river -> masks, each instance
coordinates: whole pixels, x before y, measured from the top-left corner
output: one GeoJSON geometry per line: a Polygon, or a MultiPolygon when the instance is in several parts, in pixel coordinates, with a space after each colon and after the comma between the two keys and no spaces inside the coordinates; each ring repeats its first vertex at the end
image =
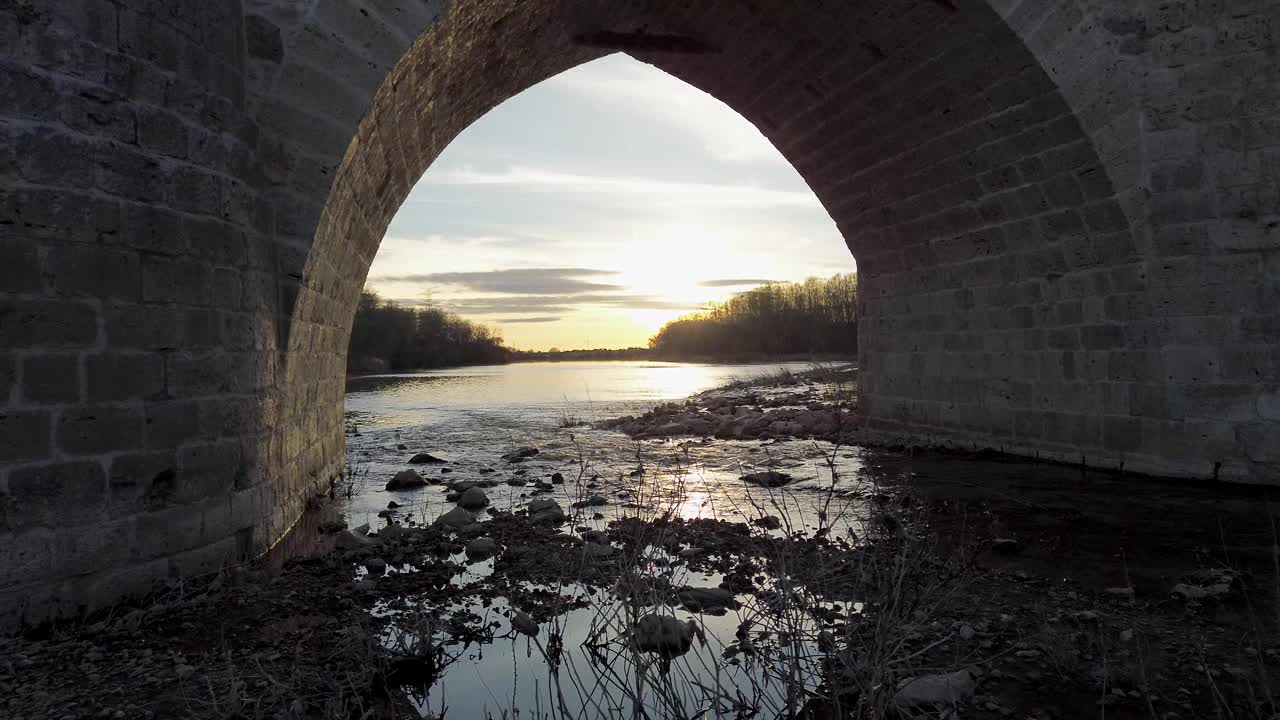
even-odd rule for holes
{"type": "MultiPolygon", "coordinates": [[[[661,402],[676,401],[727,383],[786,372],[798,373],[812,368],[808,363],[742,364],[694,364],[641,361],[603,362],[535,363],[469,367],[353,378],[348,382],[346,407],[348,458],[358,486],[350,505],[350,521],[374,524],[389,500],[418,507],[420,513],[442,512],[452,506],[441,496],[424,496],[422,492],[390,493],[381,490],[387,479],[408,466],[404,462],[412,453],[431,452],[451,461],[446,468],[428,468],[432,474],[444,470],[478,480],[470,473],[501,467],[500,454],[519,446],[536,446],[544,452],[537,465],[562,469],[564,464],[584,458],[599,475],[628,474],[644,464],[685,470],[714,487],[758,466],[784,466],[800,472],[806,480],[815,480],[827,462],[829,449],[804,441],[777,443],[764,454],[759,443],[635,442],[618,432],[594,429],[589,423],[642,412],[661,402]]],[[[716,499],[696,492],[682,510],[684,517],[698,516],[698,503],[716,499]]],[[[843,457],[840,465],[851,474],[858,468],[855,457],[843,457]]]]}
{"type": "MultiPolygon", "coordinates": [[[[664,513],[684,519],[711,518],[739,521],[780,514],[793,532],[815,527],[818,507],[832,486],[841,486],[840,497],[851,498],[861,464],[856,454],[814,441],[720,441],[698,438],[635,441],[616,431],[592,428],[590,423],[623,415],[640,414],[659,402],[676,401],[730,382],[810,369],[807,363],[727,365],[637,361],[536,363],[460,368],[349,379],[346,410],[350,486],[345,501],[350,525],[430,522],[455,506],[443,485],[389,492],[383,487],[413,453],[430,452],[449,463],[416,467],[432,483],[489,479],[490,508],[520,510],[536,497],[553,497],[567,508],[593,494],[606,498],[609,504],[576,514],[563,531],[581,535],[627,517],[651,518],[664,513]],[[797,478],[784,492],[748,487],[738,479],[744,472],[777,468],[797,478]],[[520,445],[541,450],[530,462],[509,466],[500,455],[520,445]],[[538,492],[517,483],[548,479],[553,472],[566,476],[566,484],[538,492]],[[401,506],[385,519],[389,501],[401,506]]],[[[634,707],[625,698],[636,678],[626,662],[599,663],[602,648],[630,637],[626,608],[584,585],[528,585],[528,592],[551,593],[565,609],[554,613],[533,645],[524,637],[480,643],[441,636],[434,639],[451,661],[432,685],[421,689],[415,699],[424,717],[447,711],[450,717],[496,717],[517,707],[529,715],[632,716],[634,707]],[[564,648],[560,673],[551,672],[542,646],[551,637],[564,648]],[[598,642],[590,653],[583,644],[589,637],[598,642]]],[[[760,615],[755,598],[743,594],[741,609],[725,614],[696,614],[674,607],[656,608],[683,621],[695,620],[709,637],[658,677],[642,703],[658,715],[670,714],[662,702],[695,709],[709,702],[702,684],[709,680],[756,705],[784,709],[786,691],[758,666],[724,661],[721,656],[742,626],[760,615]]],[[[374,611],[412,616],[418,607],[464,619],[470,628],[509,632],[507,599],[480,592],[474,597],[439,608],[427,597],[381,602],[374,611]]],[[[484,582],[495,560],[470,561],[457,552],[452,560],[467,568],[450,580],[454,587],[484,582]]],[[[679,587],[716,587],[724,576],[683,570],[669,574],[679,587]]],[[[416,632],[400,622],[384,638],[390,647],[416,632]]],[[[624,644],[611,657],[627,660],[624,644]]]]}

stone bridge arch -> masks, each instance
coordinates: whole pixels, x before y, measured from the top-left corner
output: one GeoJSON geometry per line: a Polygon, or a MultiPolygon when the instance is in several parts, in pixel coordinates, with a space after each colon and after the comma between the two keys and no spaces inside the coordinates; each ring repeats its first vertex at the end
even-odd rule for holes
{"type": "Polygon", "coordinates": [[[205,572],[272,547],[341,468],[343,369],[354,304],[384,230],[412,185],[455,134],[501,101],[554,74],[609,52],[624,51],[720,98],[757,125],[798,169],[840,227],[860,269],[861,393],[868,434],[1181,476],[1272,483],[1280,479],[1280,194],[1280,84],[1274,2],[1121,4],[1090,0],[875,0],[871,2],[498,0],[244,0],[240,3],[25,0],[0,7],[0,367],[0,616],[10,623],[85,612],[171,576],[205,572]]]}

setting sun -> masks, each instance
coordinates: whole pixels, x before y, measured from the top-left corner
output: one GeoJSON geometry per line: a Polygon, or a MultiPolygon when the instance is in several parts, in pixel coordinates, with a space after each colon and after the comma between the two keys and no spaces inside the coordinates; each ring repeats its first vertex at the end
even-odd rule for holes
{"type": "Polygon", "coordinates": [[[419,306],[426,298],[443,308],[496,328],[512,348],[642,346],[668,321],[761,284],[851,271],[854,263],[832,221],[797,172],[749,122],[714,98],[648,65],[617,55],[590,62],[543,82],[494,109],[452,142],[417,184],[393,222],[370,271],[368,286],[384,298],[419,306]]]}

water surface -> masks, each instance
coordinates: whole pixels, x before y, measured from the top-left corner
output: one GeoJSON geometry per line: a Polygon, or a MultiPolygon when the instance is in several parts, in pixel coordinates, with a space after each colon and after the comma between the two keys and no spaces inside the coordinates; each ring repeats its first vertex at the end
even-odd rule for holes
{"type": "MultiPolygon", "coordinates": [[[[592,428],[589,423],[622,415],[643,413],[658,402],[673,401],[734,381],[811,367],[805,363],[731,365],[689,364],[640,361],[513,364],[351,378],[347,394],[348,454],[355,482],[345,504],[352,524],[427,523],[452,508],[444,482],[488,480],[499,483],[485,490],[494,508],[519,510],[535,497],[550,497],[572,512],[565,533],[605,529],[613,519],[662,515],[742,521],[767,515],[787,515],[792,531],[814,523],[821,489],[841,485],[841,498],[827,507],[833,520],[844,505],[857,502],[852,491],[860,462],[853,453],[811,441],[718,441],[701,438],[634,441],[619,432],[592,428]],[[447,465],[420,465],[416,469],[438,485],[407,491],[385,491],[385,482],[416,452],[430,452],[449,461],[447,465]],[[798,478],[794,485],[772,491],[744,485],[739,475],[761,468],[781,468],[798,478]],[[509,448],[528,445],[541,451],[527,463],[508,464],[499,457],[509,448]],[[547,479],[559,472],[566,482],[541,495],[520,483],[547,479]],[[608,505],[571,510],[571,504],[592,494],[606,497],[608,505]],[[400,505],[391,519],[377,516],[392,501],[400,505]]],[[[626,697],[636,677],[628,642],[635,616],[655,611],[699,624],[708,640],[673,662],[670,672],[652,675],[644,702],[654,717],[715,712],[702,685],[708,683],[739,702],[777,715],[786,699],[767,658],[770,639],[761,633],[759,659],[721,657],[740,627],[759,623],[766,612],[754,596],[740,596],[742,608],[723,616],[706,615],[663,604],[628,609],[609,593],[596,593],[587,607],[567,608],[543,626],[539,642],[511,637],[506,600],[479,593],[467,606],[436,607],[430,598],[396,599],[396,609],[417,608],[468,618],[473,629],[489,628],[500,637],[477,645],[441,636],[435,640],[453,660],[439,680],[415,699],[423,716],[487,717],[521,708],[526,716],[632,717],[633,705],[626,697]],[[559,673],[550,671],[542,645],[554,635],[564,648],[559,673]]],[[[722,578],[686,571],[670,556],[655,568],[680,586],[715,587],[722,578]]],[[[452,581],[480,586],[493,564],[479,561],[452,581]]],[[[584,588],[570,584],[540,590],[579,596],[584,588]]],[[[413,632],[393,627],[387,639],[391,646],[413,632]]]]}

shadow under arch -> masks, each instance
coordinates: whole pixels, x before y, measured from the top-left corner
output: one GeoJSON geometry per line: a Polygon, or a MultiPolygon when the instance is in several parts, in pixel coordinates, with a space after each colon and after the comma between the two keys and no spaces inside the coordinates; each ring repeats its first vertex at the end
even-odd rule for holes
{"type": "MultiPolygon", "coordinates": [[[[342,466],[343,379],[349,333],[356,301],[385,230],[410,189],[449,142],[475,120],[508,98],[553,75],[618,50],[713,95],[751,121],[795,167],[838,225],[859,265],[860,394],[868,437],[997,449],[1026,455],[1159,472],[1175,467],[1140,440],[1112,447],[1104,437],[1103,388],[1088,385],[1091,369],[1074,365],[1091,351],[1144,350],[1088,306],[1090,293],[1141,293],[1146,280],[1129,213],[1080,118],[1015,27],[1020,21],[1035,29],[1029,38],[1053,52],[1042,17],[1003,17],[987,2],[940,3],[881,0],[857,5],[620,3],[598,5],[568,1],[454,3],[411,42],[381,83],[342,157],[316,224],[287,326],[281,425],[285,429],[281,507],[299,509],[306,491],[342,466]]],[[[1116,417],[1122,433],[1138,420],[1116,417]]]]}

